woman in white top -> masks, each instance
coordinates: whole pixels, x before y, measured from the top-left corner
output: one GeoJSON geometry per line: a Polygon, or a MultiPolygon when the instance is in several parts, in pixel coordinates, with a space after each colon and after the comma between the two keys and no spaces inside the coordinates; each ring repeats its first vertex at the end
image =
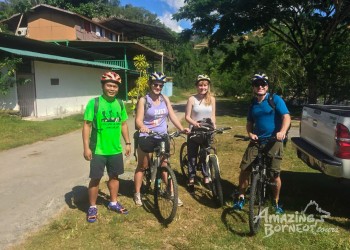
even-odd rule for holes
{"type": "MultiPolygon", "coordinates": [[[[209,76],[205,75],[198,75],[196,83],[197,94],[191,96],[188,100],[186,107],[185,119],[189,124],[191,129],[194,129],[202,127],[200,121],[206,118],[210,118],[213,126],[215,128],[216,121],[215,112],[216,112],[215,99],[212,95],[210,90],[210,86],[211,82],[209,76]]],[[[200,144],[191,139],[189,134],[187,142],[188,144],[187,148],[188,152],[189,168],[189,188],[190,192],[194,192],[194,179],[196,175],[196,160],[200,144]]],[[[209,182],[207,166],[203,163],[202,170],[205,185],[209,182]]]]}

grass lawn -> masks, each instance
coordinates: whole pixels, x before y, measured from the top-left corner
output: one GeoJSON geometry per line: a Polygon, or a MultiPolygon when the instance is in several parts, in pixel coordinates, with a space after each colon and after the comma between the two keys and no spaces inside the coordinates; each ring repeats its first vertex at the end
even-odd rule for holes
{"type": "MultiPolygon", "coordinates": [[[[224,100],[217,100],[217,127],[231,126],[232,130],[227,133],[216,136],[216,143],[220,164],[224,194],[226,202],[224,207],[220,208],[211,200],[209,191],[197,183],[195,195],[191,196],[186,189],[186,180],[181,174],[178,158],[180,147],[185,139],[175,139],[175,153],[170,160],[176,173],[179,185],[179,194],[185,205],[179,208],[175,219],[170,225],[164,226],[155,218],[153,199],[148,195],[145,207],[135,207],[132,200],[133,192],[133,181],[125,176],[121,176],[120,187],[120,200],[129,210],[129,215],[120,215],[107,210],[108,199],[106,183],[102,183],[98,201],[99,217],[96,223],[90,224],[86,222],[86,214],[88,203],[86,199],[79,199],[66,207],[64,211],[38,232],[34,233],[22,244],[13,249],[170,249],[325,249],[347,249],[350,245],[349,231],[350,225],[350,211],[348,207],[350,192],[350,182],[329,177],[308,168],[297,158],[289,142],[285,150],[285,155],[282,165],[282,186],[281,201],[286,212],[285,220],[281,217],[273,219],[266,216],[258,234],[253,237],[249,235],[248,216],[248,205],[241,212],[233,211],[231,195],[237,187],[238,182],[239,164],[248,142],[238,141],[232,135],[237,134],[245,134],[245,117],[247,106],[239,102],[224,100]],[[309,220],[304,221],[300,214],[310,202],[310,205],[306,212],[309,220]],[[325,212],[328,216],[324,217],[325,212]]],[[[132,176],[133,166],[126,166],[126,168],[132,176]]],[[[77,128],[81,127],[80,121],[77,117],[77,128]]]]}

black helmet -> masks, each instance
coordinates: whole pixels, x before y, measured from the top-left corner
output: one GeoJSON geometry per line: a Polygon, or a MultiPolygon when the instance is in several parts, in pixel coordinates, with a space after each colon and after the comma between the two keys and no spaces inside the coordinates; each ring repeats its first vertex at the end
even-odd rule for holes
{"type": "Polygon", "coordinates": [[[265,83],[267,86],[269,83],[268,78],[266,74],[264,73],[260,73],[261,72],[254,74],[254,75],[251,80],[252,85],[257,82],[261,81],[265,83]]]}

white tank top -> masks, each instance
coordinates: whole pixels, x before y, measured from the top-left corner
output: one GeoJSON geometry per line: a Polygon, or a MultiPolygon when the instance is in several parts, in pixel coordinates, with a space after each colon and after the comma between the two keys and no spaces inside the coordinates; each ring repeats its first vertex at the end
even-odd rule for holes
{"type": "Polygon", "coordinates": [[[201,102],[194,96],[194,102],[191,113],[191,119],[195,120],[193,121],[198,121],[203,119],[204,118],[211,118],[212,116],[212,105],[205,105],[205,103],[203,99],[201,102]]]}

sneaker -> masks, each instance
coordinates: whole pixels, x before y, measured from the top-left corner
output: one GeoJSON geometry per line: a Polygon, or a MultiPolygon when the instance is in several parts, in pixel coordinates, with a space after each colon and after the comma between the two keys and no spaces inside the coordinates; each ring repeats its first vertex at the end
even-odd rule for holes
{"type": "Polygon", "coordinates": [[[95,207],[89,207],[87,214],[87,221],[91,223],[94,223],[97,219],[97,208],[95,207]]]}
{"type": "Polygon", "coordinates": [[[238,210],[242,210],[242,209],[245,204],[245,199],[241,197],[239,199],[234,202],[233,209],[238,210]]]}
{"type": "Polygon", "coordinates": [[[276,215],[279,215],[284,214],[284,210],[282,208],[279,204],[275,204],[274,206],[273,204],[273,208],[276,215]]]}
{"type": "Polygon", "coordinates": [[[183,206],[183,203],[181,199],[179,197],[178,199],[178,207],[183,206]]]}
{"type": "Polygon", "coordinates": [[[128,210],[122,206],[118,201],[115,205],[110,202],[108,205],[108,209],[109,209],[118,213],[123,214],[128,214],[128,210]]]}
{"type": "Polygon", "coordinates": [[[135,193],[134,195],[134,199],[133,199],[135,203],[136,207],[137,205],[138,207],[143,205],[141,197],[141,194],[139,193],[135,193]]]}

